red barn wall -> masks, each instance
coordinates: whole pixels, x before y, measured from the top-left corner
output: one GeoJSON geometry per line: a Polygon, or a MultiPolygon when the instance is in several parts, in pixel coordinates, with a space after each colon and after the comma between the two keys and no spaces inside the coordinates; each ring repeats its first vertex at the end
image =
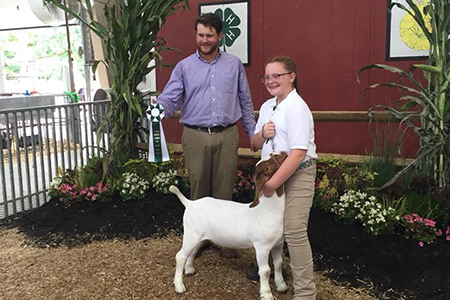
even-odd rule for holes
{"type": "MultiPolygon", "coordinates": [[[[364,65],[374,63],[387,63],[408,70],[412,61],[386,61],[386,45],[387,1],[372,0],[254,0],[249,2],[250,20],[250,65],[245,67],[252,95],[255,110],[259,110],[260,106],[269,96],[259,79],[263,73],[265,62],[274,55],[284,54],[293,58],[299,70],[299,92],[313,111],[345,111],[366,110],[374,104],[396,104],[397,95],[391,91],[382,89],[371,91],[361,100],[361,89],[356,79],[356,73],[364,65]]],[[[372,148],[369,125],[365,123],[343,123],[315,122],[316,140],[319,153],[366,154],[372,148]]],[[[182,52],[167,51],[163,54],[165,61],[174,64],[196,51],[194,24],[199,12],[198,4],[219,2],[215,0],[190,0],[191,9],[170,17],[160,34],[167,41],[167,45],[177,48],[182,52]]],[[[176,120],[165,120],[164,125],[168,142],[180,143],[182,127],[176,120]]],[[[396,79],[395,76],[378,71],[364,73],[361,80],[365,84],[396,79]]],[[[404,153],[408,156],[413,156],[417,148],[417,141],[412,133],[407,135],[403,145],[404,153]]],[[[162,91],[170,76],[172,68],[165,68],[157,70],[157,88],[162,91]]],[[[240,126],[241,147],[249,147],[248,138],[240,126]]]]}

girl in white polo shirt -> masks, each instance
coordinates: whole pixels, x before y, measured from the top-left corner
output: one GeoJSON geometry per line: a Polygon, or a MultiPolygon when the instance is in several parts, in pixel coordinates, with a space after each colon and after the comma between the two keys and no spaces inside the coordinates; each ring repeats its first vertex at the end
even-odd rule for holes
{"type": "Polygon", "coordinates": [[[274,97],[266,101],[261,107],[259,117],[251,144],[252,150],[262,149],[261,157],[266,158],[273,152],[286,151],[289,155],[275,174],[263,187],[262,193],[270,197],[280,185],[285,184],[286,202],[284,232],[288,246],[293,276],[294,298],[305,300],[316,299],[316,291],[313,274],[313,263],[312,254],[307,232],[308,220],[314,194],[316,171],[315,161],[317,157],[314,139],[314,127],[312,115],[310,109],[297,92],[297,69],[291,58],[284,56],[277,56],[268,61],[265,68],[265,75],[261,76],[261,80],[270,94],[274,97]]]}

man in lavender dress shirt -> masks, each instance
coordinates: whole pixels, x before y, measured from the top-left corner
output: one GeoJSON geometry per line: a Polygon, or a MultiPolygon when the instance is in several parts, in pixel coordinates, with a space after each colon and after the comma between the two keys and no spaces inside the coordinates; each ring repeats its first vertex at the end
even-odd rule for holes
{"type": "Polygon", "coordinates": [[[157,102],[163,105],[166,116],[170,117],[176,110],[180,108],[180,122],[184,124],[182,139],[182,145],[188,171],[192,199],[198,199],[207,196],[223,199],[231,199],[232,197],[237,165],[239,138],[236,122],[242,118],[242,124],[249,138],[252,138],[255,126],[253,106],[247,80],[242,62],[235,56],[222,51],[217,47],[222,35],[222,23],[219,17],[211,12],[199,17],[195,23],[196,39],[198,50],[177,64],[162,94],[158,97],[157,102]]]}

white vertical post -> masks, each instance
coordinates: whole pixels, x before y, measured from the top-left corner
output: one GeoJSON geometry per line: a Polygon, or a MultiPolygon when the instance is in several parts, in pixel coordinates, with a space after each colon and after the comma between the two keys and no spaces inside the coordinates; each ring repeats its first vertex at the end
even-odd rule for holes
{"type": "Polygon", "coordinates": [[[0,54],[0,93],[5,93],[6,91],[5,85],[6,79],[6,73],[4,69],[3,57],[3,53],[1,51],[0,54]]]}

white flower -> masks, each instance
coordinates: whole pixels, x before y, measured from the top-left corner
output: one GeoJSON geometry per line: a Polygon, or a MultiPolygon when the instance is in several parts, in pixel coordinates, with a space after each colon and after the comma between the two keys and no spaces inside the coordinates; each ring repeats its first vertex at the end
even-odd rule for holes
{"type": "Polygon", "coordinates": [[[121,196],[126,200],[133,199],[139,199],[143,197],[149,185],[148,181],[139,177],[136,173],[127,173],[129,172],[122,174],[122,180],[123,180],[121,192],[121,196]]]}

